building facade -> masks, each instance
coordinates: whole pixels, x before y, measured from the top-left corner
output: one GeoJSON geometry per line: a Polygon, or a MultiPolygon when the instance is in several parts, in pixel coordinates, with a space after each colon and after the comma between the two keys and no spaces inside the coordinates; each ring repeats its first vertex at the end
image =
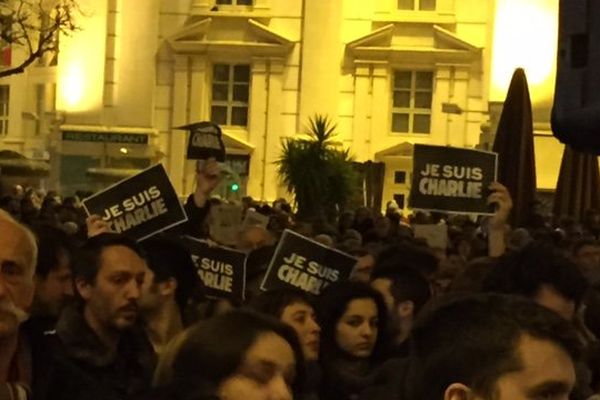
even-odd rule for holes
{"type": "MultiPolygon", "coordinates": [[[[176,127],[209,119],[223,127],[231,179],[242,188],[236,195],[247,194],[257,199],[272,200],[287,194],[278,182],[275,163],[280,156],[282,139],[301,135],[308,118],[318,113],[328,115],[337,125],[339,147],[349,148],[358,162],[381,161],[386,167],[383,201],[395,200],[405,207],[411,175],[411,150],[414,143],[470,147],[480,146],[482,127],[490,120],[489,109],[495,0],[143,0],[81,0],[85,15],[81,20],[82,31],[62,40],[56,66],[30,68],[25,74],[0,80],[0,145],[31,157],[50,158],[49,187],[67,192],[80,188],[95,190],[119,178],[157,162],[164,163],[179,194],[193,191],[194,163],[185,160],[186,136],[176,127]]],[[[552,182],[546,175],[557,175],[558,168],[540,174],[542,182],[552,182]]]]}

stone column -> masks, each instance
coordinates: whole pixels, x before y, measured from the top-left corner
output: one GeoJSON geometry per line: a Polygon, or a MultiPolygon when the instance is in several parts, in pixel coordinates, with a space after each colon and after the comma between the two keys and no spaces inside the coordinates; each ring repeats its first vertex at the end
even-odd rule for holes
{"type": "Polygon", "coordinates": [[[268,67],[267,60],[263,58],[254,58],[252,61],[251,92],[250,105],[249,136],[248,138],[249,142],[255,145],[255,149],[251,156],[250,163],[250,178],[247,185],[247,194],[256,199],[262,199],[264,195],[264,167],[266,162],[265,145],[267,137],[267,115],[268,67]]]}
{"type": "Polygon", "coordinates": [[[352,144],[358,161],[365,161],[369,160],[367,152],[362,151],[370,141],[371,135],[370,131],[371,127],[369,121],[371,114],[371,68],[369,64],[356,62],[355,67],[355,82],[354,105],[353,131],[352,144]]]}
{"type": "MultiPolygon", "coordinates": [[[[189,106],[188,102],[189,90],[189,61],[188,56],[178,55],[175,57],[174,76],[173,111],[173,127],[184,125],[189,123],[189,106]]],[[[177,192],[181,195],[185,195],[184,190],[184,174],[185,166],[186,140],[186,135],[184,131],[172,129],[169,147],[169,172],[171,180],[177,192]]]]}
{"type": "Polygon", "coordinates": [[[327,114],[331,119],[336,119],[338,110],[341,67],[340,62],[344,51],[344,47],[341,38],[341,31],[343,16],[343,0],[305,0],[302,33],[302,40],[300,104],[300,111],[299,116],[302,124],[316,113],[327,114]]]}
{"type": "Polygon", "coordinates": [[[378,136],[387,135],[391,131],[390,96],[391,98],[390,86],[388,77],[389,73],[389,67],[387,62],[373,62],[372,104],[371,127],[369,141],[369,145],[367,149],[368,159],[372,160],[376,151],[378,151],[377,145],[374,141],[378,136]]]}
{"type": "Polygon", "coordinates": [[[282,110],[282,103],[280,99],[282,98],[284,59],[271,59],[268,77],[267,127],[267,133],[264,151],[266,161],[263,178],[264,192],[262,195],[262,200],[272,201],[276,199],[278,191],[279,181],[275,161],[280,158],[281,152],[282,120],[281,116],[282,110]]]}

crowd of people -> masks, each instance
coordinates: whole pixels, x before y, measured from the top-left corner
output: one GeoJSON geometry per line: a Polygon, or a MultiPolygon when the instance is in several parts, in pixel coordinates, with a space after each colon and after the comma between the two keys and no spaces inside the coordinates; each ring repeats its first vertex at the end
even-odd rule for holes
{"type": "Polygon", "coordinates": [[[42,399],[53,400],[113,400],[132,399],[169,400],[333,400],[560,400],[600,399],[600,214],[590,211],[583,223],[565,219],[557,222],[536,213],[527,227],[508,226],[512,203],[509,192],[499,182],[491,185],[489,201],[496,209],[493,216],[475,220],[465,216],[419,213],[406,217],[391,203],[384,214],[365,208],[341,212],[335,221],[325,218],[297,222],[291,206],[283,199],[266,205],[245,197],[242,202],[243,211],[253,210],[270,218],[267,226],[245,226],[239,233],[236,248],[247,254],[245,302],[208,298],[188,250],[178,240],[183,234],[211,241],[210,208],[223,201],[211,197],[220,177],[218,163],[209,160],[197,173],[196,188],[185,203],[188,222],[140,242],[110,231],[108,223],[98,216],[86,216],[76,197],[62,199],[56,194],[15,187],[0,200],[0,400],[42,399]],[[262,291],[259,287],[283,230],[287,228],[356,257],[357,262],[350,279],[330,286],[318,297],[293,289],[262,291]],[[433,247],[414,235],[413,226],[425,224],[446,226],[449,237],[445,248],[433,247]]]}

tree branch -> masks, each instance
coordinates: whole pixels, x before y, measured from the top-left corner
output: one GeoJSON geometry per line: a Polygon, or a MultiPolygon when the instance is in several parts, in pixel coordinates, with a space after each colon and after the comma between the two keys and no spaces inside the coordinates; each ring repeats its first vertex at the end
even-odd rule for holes
{"type": "Polygon", "coordinates": [[[22,62],[18,67],[11,68],[4,70],[0,70],[0,78],[1,78],[16,74],[23,73],[27,67],[33,63],[37,59],[42,55],[37,51],[30,54],[28,58],[22,62]]]}
{"type": "MultiPolygon", "coordinates": [[[[63,34],[68,35],[80,28],[74,24],[74,12],[81,13],[76,0],[61,0],[51,9],[44,8],[42,0],[38,0],[35,5],[27,0],[20,0],[17,8],[9,8],[9,13],[3,12],[3,19],[11,22],[11,29],[0,29],[0,39],[13,46],[25,46],[29,54],[26,59],[17,66],[6,69],[0,69],[0,78],[21,73],[38,59],[40,59],[47,53],[58,51],[58,35],[63,34]],[[31,39],[37,36],[37,43],[31,39]]],[[[2,4],[0,0],[0,9],[6,6],[2,4]]]]}

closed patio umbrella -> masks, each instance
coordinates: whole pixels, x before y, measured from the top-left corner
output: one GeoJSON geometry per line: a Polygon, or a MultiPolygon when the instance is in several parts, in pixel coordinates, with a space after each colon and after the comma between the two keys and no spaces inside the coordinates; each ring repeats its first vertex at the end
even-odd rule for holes
{"type": "Polygon", "coordinates": [[[498,181],[506,186],[512,195],[514,205],[510,222],[515,227],[522,227],[527,225],[530,220],[533,204],[536,194],[536,179],[534,150],[532,109],[527,81],[524,70],[519,68],[514,73],[509,87],[493,145],[493,150],[499,154],[498,181]]]}
{"type": "Polygon", "coordinates": [[[554,200],[554,205],[553,209],[554,215],[559,217],[568,216],[581,220],[586,210],[600,208],[600,175],[597,156],[581,153],[574,150],[569,146],[565,146],[558,180],[554,200]]]}

